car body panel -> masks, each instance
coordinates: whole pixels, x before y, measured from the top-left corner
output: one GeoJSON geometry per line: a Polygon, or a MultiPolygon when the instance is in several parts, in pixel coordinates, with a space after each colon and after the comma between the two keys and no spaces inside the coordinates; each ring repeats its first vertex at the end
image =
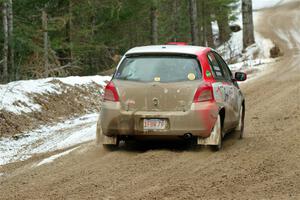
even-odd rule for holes
{"type": "Polygon", "coordinates": [[[113,82],[117,89],[120,97],[121,107],[122,110],[133,111],[186,111],[190,109],[193,99],[195,92],[202,81],[198,81],[188,82],[185,81],[174,84],[175,83],[163,83],[157,82],[144,83],[128,81],[118,80],[114,80],[113,82]]]}
{"type": "Polygon", "coordinates": [[[153,46],[139,47],[129,50],[122,59],[120,63],[128,56],[139,54],[143,55],[146,54],[178,54],[191,55],[196,57],[201,65],[202,76],[202,80],[187,81],[172,83],[149,82],[149,83],[112,79],[112,81],[116,88],[120,99],[119,102],[104,101],[101,108],[101,112],[98,123],[97,134],[101,131],[103,135],[111,136],[182,136],[187,133],[203,138],[209,137],[220,111],[224,110],[225,115],[222,123],[224,132],[234,129],[238,125],[239,114],[244,98],[237,84],[234,80],[218,80],[214,77],[214,73],[207,57],[208,52],[215,52],[211,48],[190,46],[162,45],[164,46],[153,46]],[[202,102],[193,103],[193,98],[198,87],[205,82],[211,84],[213,89],[214,101],[202,102]],[[166,129],[160,130],[149,130],[144,128],[143,119],[162,119],[167,121],[167,125],[166,129]]]}
{"type": "Polygon", "coordinates": [[[207,49],[208,48],[204,47],[186,45],[177,46],[179,45],[155,45],[151,46],[147,46],[137,47],[131,49],[125,54],[126,56],[136,54],[157,54],[155,53],[164,54],[181,54],[198,55],[201,51],[201,53],[207,49]]]}
{"type": "Polygon", "coordinates": [[[211,102],[199,103],[192,103],[189,111],[130,111],[126,111],[122,110],[120,103],[110,102],[106,102],[102,107],[100,118],[102,130],[104,134],[108,136],[123,135],[131,136],[138,135],[146,135],[150,136],[161,135],[165,135],[182,136],[187,133],[191,133],[192,135],[197,136],[208,137],[218,115],[218,108],[216,104],[211,102]],[[164,119],[168,121],[168,127],[163,130],[143,130],[143,119],[164,119]]]}

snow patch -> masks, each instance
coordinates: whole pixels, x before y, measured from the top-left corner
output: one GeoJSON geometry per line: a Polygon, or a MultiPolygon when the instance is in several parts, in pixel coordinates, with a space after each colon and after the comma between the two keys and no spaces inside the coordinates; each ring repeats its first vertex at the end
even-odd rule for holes
{"type": "Polygon", "coordinates": [[[270,49],[272,49],[275,45],[271,40],[263,37],[257,32],[255,32],[255,38],[257,46],[260,51],[260,53],[261,57],[266,58],[270,58],[270,49]]]}
{"type": "Polygon", "coordinates": [[[262,76],[267,70],[267,67],[272,63],[277,62],[278,59],[268,58],[270,59],[261,59],[249,60],[233,64],[229,65],[229,67],[233,73],[238,71],[243,72],[245,72],[247,75],[247,80],[243,82],[239,82],[239,84],[244,84],[257,78],[262,76]]]}
{"type": "Polygon", "coordinates": [[[107,84],[105,82],[110,80],[112,78],[109,76],[101,76],[98,75],[94,76],[85,76],[87,77],[74,76],[63,78],[55,78],[55,79],[60,81],[66,84],[74,86],[79,85],[87,85],[93,83],[95,83],[99,85],[103,85],[107,84]]]}
{"type": "Polygon", "coordinates": [[[256,67],[264,64],[268,64],[276,62],[276,59],[268,58],[270,59],[261,59],[249,60],[233,64],[230,64],[229,67],[232,71],[236,71],[241,70],[248,68],[256,67]]]}
{"type": "MultiPolygon", "coordinates": [[[[269,39],[265,38],[260,34],[254,30],[255,44],[248,47],[243,53],[243,31],[242,31],[232,33],[230,39],[226,42],[217,48],[218,52],[220,52],[224,59],[228,61],[232,61],[239,62],[246,60],[253,59],[265,59],[270,57],[270,49],[276,45],[269,39]]],[[[243,28],[243,24],[241,8],[241,3],[237,3],[237,8],[233,13],[236,17],[235,21],[231,22],[231,25],[238,25],[243,28]]],[[[281,1],[274,2],[268,1],[254,0],[253,3],[254,6],[267,6],[271,7],[278,4],[281,1]]],[[[254,11],[253,15],[254,25],[258,21],[260,13],[254,11]]],[[[285,34],[282,35],[285,36],[285,34]]]]}
{"type": "Polygon", "coordinates": [[[76,147],[74,148],[73,148],[64,152],[54,155],[43,160],[36,165],[37,166],[39,166],[50,163],[61,157],[66,155],[70,153],[80,147],[76,147]]]}
{"type": "Polygon", "coordinates": [[[90,84],[95,83],[99,85],[103,86],[112,78],[109,76],[89,76],[85,77],[73,76],[75,77],[57,78],[50,78],[34,80],[18,81],[9,83],[5,85],[0,85],[0,110],[3,110],[17,114],[28,113],[41,110],[40,105],[36,104],[32,99],[31,95],[38,94],[50,94],[54,93],[59,94],[63,92],[63,91],[59,84],[55,83],[55,80],[58,80],[68,85],[73,86],[81,86],[90,84]]]}
{"type": "Polygon", "coordinates": [[[59,123],[55,125],[51,126],[42,126],[36,130],[24,133],[18,137],[10,138],[0,138],[0,165],[2,165],[17,161],[22,161],[30,158],[35,154],[44,153],[66,148],[85,142],[95,139],[96,125],[97,120],[99,115],[96,113],[90,114],[74,119],[67,120],[63,123],[59,123]]]}
{"type": "Polygon", "coordinates": [[[5,85],[0,85],[0,110],[4,110],[18,114],[20,114],[23,112],[27,113],[41,109],[39,105],[33,103],[32,99],[27,95],[30,94],[37,94],[58,93],[60,89],[56,86],[52,84],[48,84],[49,79],[42,79],[40,80],[34,80],[22,81],[12,82],[5,85]]]}
{"type": "Polygon", "coordinates": [[[253,11],[254,10],[258,10],[266,8],[268,8],[276,6],[282,2],[282,0],[252,0],[253,11]]]}

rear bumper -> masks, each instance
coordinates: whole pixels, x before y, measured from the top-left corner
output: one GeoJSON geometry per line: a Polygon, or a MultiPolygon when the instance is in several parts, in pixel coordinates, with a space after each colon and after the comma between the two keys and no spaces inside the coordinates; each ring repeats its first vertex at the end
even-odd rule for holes
{"type": "MultiPolygon", "coordinates": [[[[100,117],[98,122],[98,126],[101,126],[104,135],[109,136],[115,136],[119,135],[128,136],[182,136],[187,133],[190,133],[194,136],[209,137],[218,115],[218,105],[214,102],[193,103],[190,110],[185,112],[183,111],[175,111],[169,112],[153,111],[149,112],[143,111],[122,111],[120,103],[112,102],[103,102],[100,117]],[[166,119],[168,122],[168,127],[163,130],[144,130],[143,121],[145,118],[148,119],[154,118],[155,119],[166,119]]],[[[100,129],[98,127],[97,131],[100,129]]]]}

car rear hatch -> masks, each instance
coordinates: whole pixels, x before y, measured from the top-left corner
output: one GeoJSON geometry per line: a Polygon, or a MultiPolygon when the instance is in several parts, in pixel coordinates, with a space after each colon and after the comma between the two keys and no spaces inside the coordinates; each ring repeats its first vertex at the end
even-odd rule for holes
{"type": "Polygon", "coordinates": [[[201,81],[190,82],[170,83],[161,83],[157,82],[147,83],[134,82],[130,81],[114,80],[114,83],[117,89],[120,96],[120,102],[123,110],[130,111],[186,111],[190,109],[196,91],[201,82],[201,81]]]}
{"type": "Polygon", "coordinates": [[[120,102],[123,110],[142,111],[185,111],[189,109],[192,103],[195,92],[202,81],[201,78],[201,68],[196,56],[178,55],[135,55],[124,59],[113,78],[113,81],[118,91],[120,98],[120,102]]]}

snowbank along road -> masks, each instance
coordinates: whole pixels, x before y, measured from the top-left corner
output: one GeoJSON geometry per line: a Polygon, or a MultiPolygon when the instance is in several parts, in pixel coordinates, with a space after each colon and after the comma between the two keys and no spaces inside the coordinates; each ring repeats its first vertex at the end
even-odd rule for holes
{"type": "Polygon", "coordinates": [[[28,161],[2,166],[0,173],[0,199],[300,199],[300,84],[300,33],[299,29],[300,19],[300,1],[291,1],[291,2],[261,11],[260,24],[256,24],[256,30],[265,37],[271,38],[283,51],[284,55],[280,61],[269,67],[269,71],[263,76],[241,86],[246,96],[247,109],[245,139],[238,141],[233,134],[226,137],[224,143],[224,150],[214,153],[205,148],[195,149],[173,142],[168,144],[164,143],[147,143],[124,146],[113,152],[107,152],[96,147],[93,142],[84,144],[67,152],[69,154],[62,157],[57,156],[55,162],[47,163],[40,163],[41,157],[34,157],[28,161]]]}

